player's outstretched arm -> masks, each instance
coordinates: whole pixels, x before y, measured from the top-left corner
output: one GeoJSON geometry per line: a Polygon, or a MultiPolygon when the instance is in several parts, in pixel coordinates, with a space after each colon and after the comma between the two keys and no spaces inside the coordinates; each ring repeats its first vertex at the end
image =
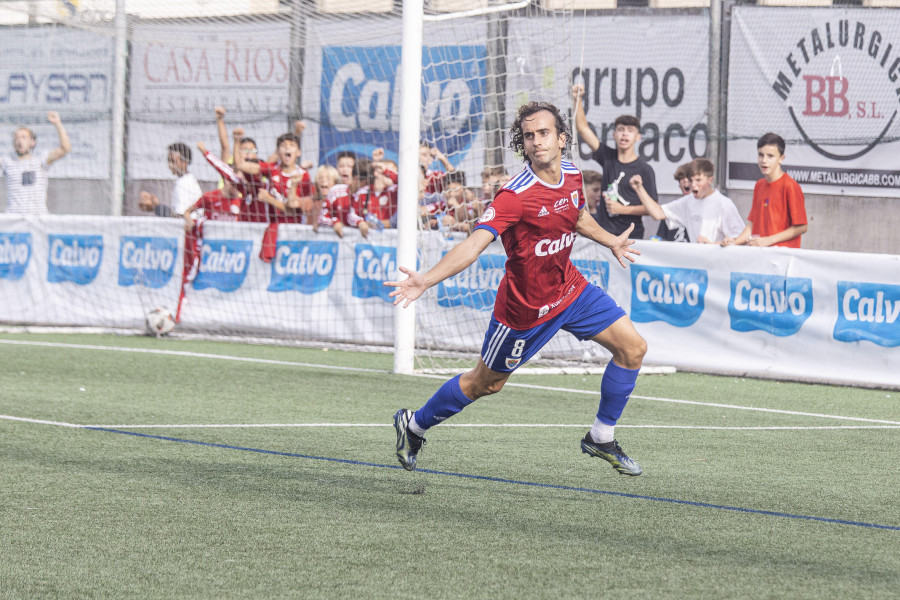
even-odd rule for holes
{"type": "Polygon", "coordinates": [[[625,261],[635,262],[635,255],[641,255],[640,251],[630,246],[635,242],[628,237],[634,228],[633,222],[620,236],[615,236],[601,227],[585,208],[580,213],[576,226],[577,233],[602,245],[608,247],[624,269],[629,264],[625,261]]]}
{"type": "Polygon", "coordinates": [[[493,234],[483,229],[478,229],[469,236],[450,250],[436,265],[423,274],[402,266],[398,269],[408,277],[401,281],[385,281],[383,285],[394,287],[394,291],[390,292],[389,296],[394,298],[394,306],[401,304],[406,308],[429,288],[446,279],[462,271],[472,264],[477,258],[490,244],[494,238],[493,234]]]}

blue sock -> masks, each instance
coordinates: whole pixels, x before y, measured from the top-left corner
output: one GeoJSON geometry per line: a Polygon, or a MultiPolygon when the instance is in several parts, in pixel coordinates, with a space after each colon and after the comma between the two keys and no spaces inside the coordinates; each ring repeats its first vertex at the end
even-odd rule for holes
{"type": "Polygon", "coordinates": [[[610,361],[607,365],[601,381],[601,398],[597,418],[606,425],[616,425],[635,386],[637,377],[640,369],[626,369],[610,361]]]}
{"type": "Polygon", "coordinates": [[[462,391],[459,384],[459,375],[447,381],[425,404],[415,412],[415,422],[425,430],[445,420],[461,411],[466,406],[474,401],[466,396],[462,391]]]}

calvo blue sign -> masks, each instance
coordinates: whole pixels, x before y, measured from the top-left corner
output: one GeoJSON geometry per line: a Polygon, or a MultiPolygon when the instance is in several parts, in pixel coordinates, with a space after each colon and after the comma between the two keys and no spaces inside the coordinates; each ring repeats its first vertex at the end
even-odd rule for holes
{"type": "Polygon", "coordinates": [[[631,319],[636,322],[663,321],[679,327],[686,327],[695,323],[704,310],[704,300],[708,282],[707,270],[631,265],[632,289],[631,305],[632,309],[631,319]]]}

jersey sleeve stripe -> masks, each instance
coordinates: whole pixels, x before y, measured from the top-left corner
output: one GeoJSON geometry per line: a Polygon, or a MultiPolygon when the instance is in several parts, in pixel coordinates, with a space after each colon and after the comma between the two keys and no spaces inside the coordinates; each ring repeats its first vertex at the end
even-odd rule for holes
{"type": "Polygon", "coordinates": [[[483,229],[489,231],[494,237],[495,239],[499,235],[497,231],[492,227],[488,225],[480,223],[476,225],[475,230],[479,229],[483,229]]]}

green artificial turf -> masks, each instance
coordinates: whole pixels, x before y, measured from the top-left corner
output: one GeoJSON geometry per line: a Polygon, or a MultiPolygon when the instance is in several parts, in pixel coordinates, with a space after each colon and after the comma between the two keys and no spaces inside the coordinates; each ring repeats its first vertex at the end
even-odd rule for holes
{"type": "Polygon", "coordinates": [[[396,463],[391,415],[399,407],[417,408],[440,386],[440,379],[389,374],[391,355],[126,337],[2,334],[0,339],[24,341],[29,345],[0,344],[0,415],[84,426],[116,426],[114,432],[0,418],[0,598],[755,598],[894,598],[900,589],[899,429],[809,429],[813,427],[870,427],[900,422],[897,393],[686,374],[641,377],[616,434],[621,444],[646,470],[640,478],[620,476],[603,461],[582,455],[578,443],[596,413],[599,376],[515,376],[500,394],[479,400],[446,424],[431,430],[416,473],[406,473],[396,463]],[[306,364],[279,364],[208,357],[30,345],[35,342],[160,350],[306,364]],[[246,427],[252,424],[318,424],[313,427],[246,427]],[[797,429],[715,429],[711,427],[788,427],[797,429]],[[161,427],[204,424],[242,427],[161,427]],[[359,367],[367,371],[329,369],[325,366],[359,367]],[[555,426],[497,427],[503,424],[555,426]]]}

